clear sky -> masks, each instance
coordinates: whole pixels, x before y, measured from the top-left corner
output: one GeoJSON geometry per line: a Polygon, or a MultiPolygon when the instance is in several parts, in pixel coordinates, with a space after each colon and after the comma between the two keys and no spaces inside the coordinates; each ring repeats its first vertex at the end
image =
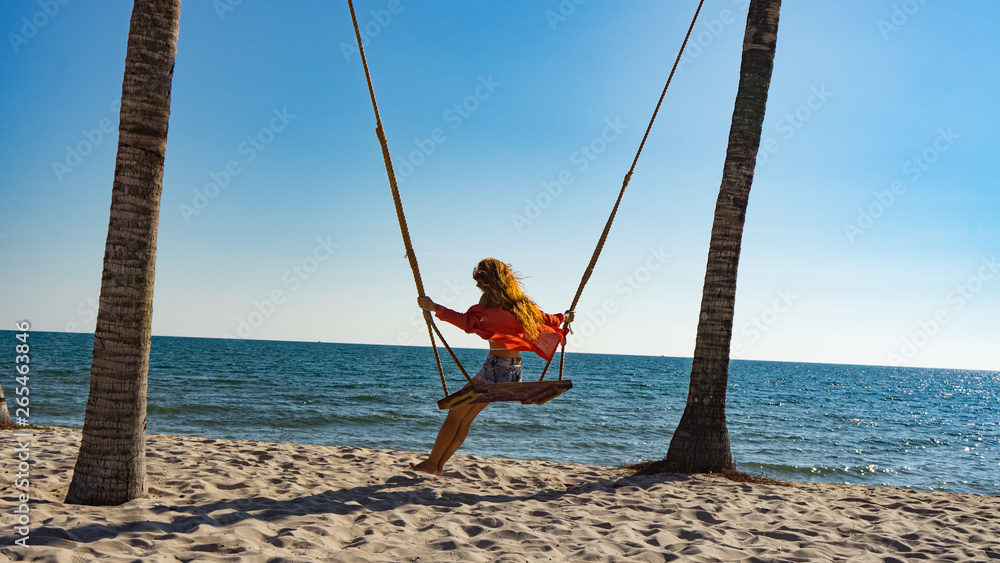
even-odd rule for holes
{"type": "MultiPolygon", "coordinates": [[[[783,6],[773,80],[743,241],[734,335],[734,358],[1000,370],[997,321],[1000,316],[1000,181],[997,174],[1000,3],[994,1],[890,0],[786,1],[783,6]]],[[[346,1],[187,0],[182,8],[160,222],[153,332],[160,335],[427,345],[396,221],[346,1]]],[[[356,0],[357,10],[427,294],[460,311],[479,300],[469,274],[479,258],[495,256],[513,264],[540,307],[555,313],[568,307],[697,3],[693,1],[540,0],[531,2],[356,0]]],[[[2,7],[0,170],[0,320],[6,329],[27,318],[36,330],[93,331],[117,145],[118,109],[131,5],[122,1],[7,0],[2,7]]],[[[707,250],[737,84],[747,1],[709,0],[640,161],[602,256],[582,298],[571,351],[690,356],[693,351],[707,250]]],[[[442,325],[453,346],[482,347],[481,340],[442,325]]]]}

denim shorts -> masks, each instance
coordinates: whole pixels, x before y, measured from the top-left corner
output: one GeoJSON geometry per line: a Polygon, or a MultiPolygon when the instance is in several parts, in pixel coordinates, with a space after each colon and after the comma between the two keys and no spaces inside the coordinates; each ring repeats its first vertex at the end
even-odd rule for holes
{"type": "Polygon", "coordinates": [[[521,359],[494,355],[488,355],[486,360],[481,370],[472,378],[476,381],[487,383],[496,383],[517,382],[521,381],[522,372],[521,359]]]}

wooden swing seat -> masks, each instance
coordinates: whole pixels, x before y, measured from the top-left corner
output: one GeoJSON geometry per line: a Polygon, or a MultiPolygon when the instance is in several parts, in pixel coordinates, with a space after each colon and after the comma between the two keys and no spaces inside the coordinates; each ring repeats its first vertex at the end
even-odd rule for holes
{"type": "Polygon", "coordinates": [[[523,404],[544,404],[572,388],[572,382],[568,380],[543,380],[541,381],[525,381],[513,383],[487,383],[473,382],[462,389],[438,401],[439,409],[450,409],[469,404],[505,401],[519,401],[523,404]]]}

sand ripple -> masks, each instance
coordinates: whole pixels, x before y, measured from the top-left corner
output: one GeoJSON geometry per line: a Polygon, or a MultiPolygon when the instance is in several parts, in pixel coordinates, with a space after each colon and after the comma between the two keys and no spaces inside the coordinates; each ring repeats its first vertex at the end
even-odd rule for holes
{"type": "Polygon", "coordinates": [[[16,445],[10,431],[0,432],[0,448],[4,452],[0,560],[72,562],[361,562],[690,561],[694,562],[901,561],[1000,561],[1000,497],[935,493],[841,485],[799,484],[788,486],[740,484],[702,476],[630,477],[608,468],[539,461],[498,460],[459,454],[444,477],[427,477],[408,470],[418,453],[155,435],[148,436],[149,496],[117,507],[88,507],[63,504],[80,438],[79,431],[37,429],[31,443],[31,547],[12,546],[16,495],[11,484],[17,471],[10,454],[16,445]]]}

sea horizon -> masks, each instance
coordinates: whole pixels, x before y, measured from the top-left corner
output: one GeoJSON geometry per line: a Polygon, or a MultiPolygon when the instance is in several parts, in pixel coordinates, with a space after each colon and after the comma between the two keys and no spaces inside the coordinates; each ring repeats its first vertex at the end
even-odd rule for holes
{"type": "MultiPolygon", "coordinates": [[[[1000,373],[1000,367],[992,368],[947,367],[924,365],[915,365],[867,364],[851,362],[823,362],[806,360],[745,358],[730,357],[730,362],[755,362],[801,364],[808,364],[821,366],[895,368],[930,370],[957,370],[975,372],[1000,373]]],[[[359,346],[382,346],[415,349],[428,349],[432,346],[428,343],[422,344],[376,343],[315,340],[305,340],[261,338],[233,338],[221,336],[196,336],[153,334],[150,338],[182,338],[225,341],[271,342],[276,343],[329,344],[359,346]]],[[[566,355],[598,355],[657,358],[668,358],[682,360],[693,360],[693,356],[682,356],[662,354],[642,354],[628,353],[571,351],[567,350],[566,355]]],[[[93,336],[94,332],[36,330],[32,329],[31,333],[43,333],[85,335],[93,336]]],[[[488,349],[485,344],[481,347],[451,346],[451,350],[462,350],[467,352],[484,351],[488,349]]],[[[444,346],[439,343],[437,347],[444,363],[445,359],[453,363],[444,346]]],[[[553,363],[557,362],[558,351],[554,357],[553,363]]],[[[18,332],[9,330],[0,330],[2,332],[18,332]]]]}

